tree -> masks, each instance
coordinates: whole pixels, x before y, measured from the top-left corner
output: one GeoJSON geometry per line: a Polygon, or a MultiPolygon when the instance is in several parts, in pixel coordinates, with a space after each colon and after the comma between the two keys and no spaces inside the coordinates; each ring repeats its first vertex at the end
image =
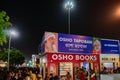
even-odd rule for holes
{"type": "Polygon", "coordinates": [[[7,41],[5,33],[5,29],[9,26],[13,25],[12,24],[9,20],[10,20],[10,18],[5,11],[1,11],[0,14],[0,45],[4,45],[2,44],[7,42],[7,41]]]}
{"type": "MultiPolygon", "coordinates": [[[[12,65],[16,65],[21,64],[25,61],[25,57],[21,51],[14,48],[13,48],[11,49],[10,50],[10,63],[8,64],[12,65]]],[[[0,57],[1,59],[0,60],[7,61],[8,59],[8,49],[4,49],[2,55],[1,56],[3,57],[0,57]]]]}

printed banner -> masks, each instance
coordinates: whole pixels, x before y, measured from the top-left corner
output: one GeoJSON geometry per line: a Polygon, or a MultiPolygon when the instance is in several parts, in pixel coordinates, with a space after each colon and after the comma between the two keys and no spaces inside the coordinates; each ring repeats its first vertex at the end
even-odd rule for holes
{"type": "Polygon", "coordinates": [[[92,41],[93,41],[92,37],[80,36],[76,35],[64,34],[59,33],[58,36],[58,52],[67,52],[74,53],[72,52],[77,53],[92,53],[92,41]]]}
{"type": "Polygon", "coordinates": [[[119,52],[119,40],[104,39],[100,38],[93,37],[83,36],[75,35],[67,34],[57,33],[49,32],[45,32],[45,37],[44,35],[43,41],[41,47],[41,51],[44,52],[50,52],[54,53],[63,52],[70,53],[83,54],[81,53],[88,54],[112,54],[110,53],[114,54],[118,54],[119,52]]]}
{"type": "Polygon", "coordinates": [[[119,54],[119,41],[117,40],[103,39],[101,41],[102,48],[101,46],[103,55],[104,53],[107,54],[107,53],[110,54],[110,53],[115,54],[119,54]]]}

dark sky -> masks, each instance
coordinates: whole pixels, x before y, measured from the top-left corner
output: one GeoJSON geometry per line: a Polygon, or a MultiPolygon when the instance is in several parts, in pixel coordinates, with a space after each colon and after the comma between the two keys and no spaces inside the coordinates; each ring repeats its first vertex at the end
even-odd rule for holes
{"type": "MultiPolygon", "coordinates": [[[[37,54],[38,50],[38,45],[40,44],[44,31],[49,31],[61,33],[68,33],[68,21],[67,10],[63,7],[64,3],[67,0],[1,0],[0,3],[0,10],[5,10],[10,17],[11,17],[10,21],[12,22],[14,27],[19,31],[20,35],[18,38],[14,38],[13,37],[11,46],[19,49],[27,56],[31,56],[31,54],[37,54]]],[[[75,4],[73,9],[71,11],[71,34],[77,34],[87,36],[98,37],[112,39],[119,39],[120,41],[119,35],[120,37],[120,16],[118,17],[117,18],[114,14],[118,6],[120,6],[120,0],[73,0],[75,4]]]]}

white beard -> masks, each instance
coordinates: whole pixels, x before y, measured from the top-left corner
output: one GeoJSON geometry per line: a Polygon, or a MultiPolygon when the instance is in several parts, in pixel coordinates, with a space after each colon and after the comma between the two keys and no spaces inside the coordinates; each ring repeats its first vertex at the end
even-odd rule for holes
{"type": "Polygon", "coordinates": [[[52,45],[53,49],[53,52],[57,52],[57,49],[55,44],[52,45]]]}
{"type": "Polygon", "coordinates": [[[48,41],[46,46],[49,48],[49,52],[57,52],[57,49],[55,44],[53,42],[53,44],[48,41]]]}

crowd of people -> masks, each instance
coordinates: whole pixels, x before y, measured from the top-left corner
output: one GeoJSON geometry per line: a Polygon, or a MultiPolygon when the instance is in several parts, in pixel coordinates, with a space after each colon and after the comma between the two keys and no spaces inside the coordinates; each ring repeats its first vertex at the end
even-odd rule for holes
{"type": "Polygon", "coordinates": [[[7,71],[7,68],[1,68],[0,71],[0,80],[42,80],[42,74],[41,76],[40,72],[38,68],[18,68],[12,67],[12,69],[11,67],[9,71],[7,71]]]}
{"type": "Polygon", "coordinates": [[[7,72],[7,68],[1,68],[0,71],[0,80],[74,80],[73,79],[73,77],[76,77],[74,79],[76,80],[97,80],[96,77],[95,71],[94,70],[90,70],[90,72],[88,73],[85,69],[78,68],[76,72],[74,73],[75,75],[76,76],[71,76],[73,75],[69,72],[66,73],[66,75],[62,76],[55,75],[51,73],[52,74],[46,74],[46,77],[43,79],[43,77],[40,73],[39,69],[37,68],[17,68],[13,67],[8,71],[7,72]],[[90,79],[87,78],[89,77],[88,76],[90,73],[90,77],[89,78],[92,78],[90,79]]]}
{"type": "Polygon", "coordinates": [[[85,68],[77,68],[76,72],[75,73],[75,80],[97,80],[96,74],[94,70],[90,69],[88,72],[85,68]]]}

